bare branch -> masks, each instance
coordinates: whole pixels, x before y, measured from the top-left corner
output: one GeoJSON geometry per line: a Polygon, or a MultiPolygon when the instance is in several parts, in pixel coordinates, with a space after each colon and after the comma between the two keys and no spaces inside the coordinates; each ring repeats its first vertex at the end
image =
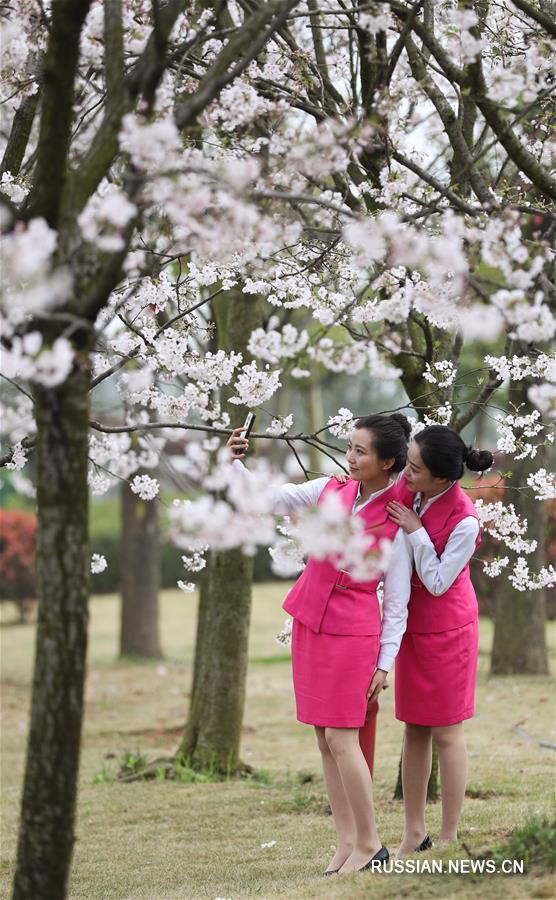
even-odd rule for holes
{"type": "Polygon", "coordinates": [[[554,38],[556,38],[556,22],[552,16],[547,12],[527,0],[512,0],[513,5],[519,8],[520,10],[533,19],[540,25],[554,38]]]}
{"type": "Polygon", "coordinates": [[[184,129],[194,121],[199,113],[204,110],[213,99],[218,96],[222,89],[244,71],[249,64],[261,51],[271,36],[285,21],[291,9],[297,4],[298,0],[269,0],[255,13],[248,16],[244,23],[230,39],[199,83],[197,91],[179,106],[176,112],[176,123],[180,129],[184,129]]]}
{"type": "Polygon", "coordinates": [[[488,124],[514,163],[544,195],[556,201],[556,180],[550,176],[548,172],[523,145],[519,139],[513,127],[513,122],[505,120],[497,104],[487,96],[487,87],[481,62],[479,58],[468,66],[472,81],[473,92],[472,96],[488,124]]]}
{"type": "Polygon", "coordinates": [[[74,84],[78,64],[80,33],[92,0],[59,0],[53,4],[48,45],[44,64],[42,110],[34,184],[28,203],[30,216],[43,216],[52,228],[58,227],[62,196],[67,177],[67,162],[70,143],[73,108],[74,84]]]}

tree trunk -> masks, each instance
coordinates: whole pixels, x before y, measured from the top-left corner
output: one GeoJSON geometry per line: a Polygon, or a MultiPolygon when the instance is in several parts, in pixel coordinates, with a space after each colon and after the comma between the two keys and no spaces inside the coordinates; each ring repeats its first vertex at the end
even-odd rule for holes
{"type": "MultiPolygon", "coordinates": [[[[207,569],[201,586],[191,702],[188,719],[178,754],[184,756],[196,768],[227,774],[236,771],[239,765],[239,749],[244,708],[252,586],[253,559],[244,555],[239,549],[226,552],[209,554],[207,569]]],[[[219,348],[242,352],[244,363],[249,361],[247,343],[252,330],[261,324],[260,302],[238,290],[221,295],[213,303],[213,311],[216,322],[219,348]]],[[[243,406],[226,405],[234,424],[243,422],[247,411],[243,406]]],[[[230,392],[223,390],[222,400],[225,407],[230,392]]]]}
{"type": "Polygon", "coordinates": [[[237,550],[227,552],[210,554],[204,590],[202,590],[196,655],[194,684],[189,715],[183,739],[178,752],[187,758],[190,764],[197,768],[230,775],[238,768],[241,731],[244,711],[253,560],[237,550]]]}
{"type": "Polygon", "coordinates": [[[81,361],[63,384],[54,388],[38,387],[35,394],[37,425],[38,574],[39,603],[30,727],[22,802],[17,862],[13,900],[57,900],[65,897],[74,840],[74,825],[83,703],[87,637],[89,572],[87,459],[88,455],[89,367],[81,361]]]}
{"type": "Polygon", "coordinates": [[[160,584],[159,521],[157,500],[150,501],[140,500],[127,483],[122,486],[121,502],[122,516],[121,560],[122,579],[121,586],[122,597],[120,641],[120,656],[160,657],[158,599],[160,584]]]}
{"type": "MultiPolygon", "coordinates": [[[[495,622],[493,646],[491,660],[491,673],[497,675],[518,673],[525,674],[548,674],[548,666],[545,629],[546,617],[546,604],[543,590],[518,591],[505,579],[500,579],[495,595],[495,622]]],[[[519,517],[527,519],[528,525],[527,538],[537,540],[537,548],[532,554],[520,554],[504,550],[504,555],[508,555],[511,567],[519,555],[524,556],[531,571],[539,571],[545,563],[546,517],[543,504],[534,499],[534,490],[528,489],[511,491],[508,500],[512,502],[519,517]]],[[[540,448],[535,459],[528,458],[514,461],[509,486],[525,486],[529,475],[546,465],[544,448],[540,448]]],[[[519,415],[525,415],[533,411],[526,394],[532,383],[525,379],[511,384],[509,394],[510,409],[519,409],[519,415]]]]}

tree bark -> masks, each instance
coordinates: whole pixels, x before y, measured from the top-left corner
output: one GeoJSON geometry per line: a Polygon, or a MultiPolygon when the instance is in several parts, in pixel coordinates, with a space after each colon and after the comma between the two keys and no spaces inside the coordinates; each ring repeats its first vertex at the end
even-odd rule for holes
{"type": "Polygon", "coordinates": [[[245,699],[248,641],[251,605],[253,560],[236,549],[227,552],[210,554],[205,586],[201,593],[198,634],[196,649],[194,685],[187,724],[178,753],[184,756],[196,768],[229,775],[237,770],[245,699]]]}
{"type": "Polygon", "coordinates": [[[88,455],[89,371],[85,353],[63,385],[54,388],[36,387],[37,420],[38,582],[39,603],[31,716],[21,814],[17,862],[13,894],[14,900],[57,900],[65,897],[74,841],[74,823],[82,717],[87,637],[89,572],[87,459],[88,455]]]}
{"type": "Polygon", "coordinates": [[[131,489],[126,482],[122,487],[121,501],[122,519],[121,558],[122,562],[120,656],[162,657],[159,638],[159,608],[158,601],[160,585],[159,520],[158,504],[156,500],[150,501],[141,500],[131,489]]]}
{"type": "MultiPolygon", "coordinates": [[[[244,555],[239,549],[226,552],[210,553],[204,580],[201,586],[192,693],[188,719],[178,754],[187,758],[191,766],[225,774],[232,773],[238,769],[241,731],[244,709],[252,587],[253,559],[244,555]]],[[[249,360],[246,345],[252,330],[261,324],[260,302],[237,290],[220,296],[213,304],[220,349],[242,351],[244,362],[249,360]]],[[[247,411],[243,406],[228,405],[233,424],[243,420],[247,411]]],[[[224,402],[229,398],[229,391],[224,391],[222,397],[224,402]]]]}
{"type": "MultiPolygon", "coordinates": [[[[545,629],[546,617],[546,603],[543,590],[521,591],[514,589],[509,581],[500,579],[495,599],[495,623],[491,665],[491,674],[548,674],[548,666],[545,629]]],[[[519,555],[525,556],[531,571],[539,571],[545,563],[546,519],[544,505],[535,500],[533,489],[513,491],[508,499],[512,502],[519,517],[528,520],[527,538],[537,540],[537,548],[533,553],[525,555],[504,550],[504,555],[508,555],[511,567],[519,555]]],[[[514,462],[509,486],[525,486],[529,475],[545,465],[545,449],[541,448],[534,459],[528,458],[514,462]]],[[[524,415],[533,411],[526,394],[532,382],[525,379],[510,384],[509,398],[510,408],[520,409],[518,415],[524,415]]]]}

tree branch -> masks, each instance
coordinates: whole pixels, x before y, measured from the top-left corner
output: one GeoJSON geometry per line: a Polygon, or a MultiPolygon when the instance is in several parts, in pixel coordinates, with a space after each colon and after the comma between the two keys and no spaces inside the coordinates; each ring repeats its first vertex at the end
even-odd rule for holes
{"type": "Polygon", "coordinates": [[[106,110],[118,109],[123,101],[125,91],[123,49],[123,32],[121,0],[111,0],[104,4],[104,60],[106,91],[106,110]]]}
{"type": "Polygon", "coordinates": [[[132,109],[136,98],[147,88],[152,91],[153,85],[162,75],[164,64],[160,56],[160,48],[163,37],[167,41],[178,16],[182,13],[187,0],[171,0],[159,10],[156,35],[152,32],[145,48],[134,67],[125,80],[123,89],[112,95],[112,101],[107,105],[104,118],[92,141],[91,145],[78,168],[71,171],[65,203],[75,214],[80,211],[105,175],[118,152],[118,136],[123,116],[132,109]]]}
{"type": "Polygon", "coordinates": [[[556,38],[556,21],[546,12],[537,6],[525,0],[511,0],[514,6],[518,7],[520,10],[533,19],[540,25],[554,38],[556,38]]]}
{"type": "MultiPolygon", "coordinates": [[[[39,85],[33,94],[26,95],[22,100],[14,116],[10,133],[0,168],[0,176],[7,172],[15,176],[19,173],[28,143],[41,94],[40,82],[39,85]]],[[[42,56],[39,62],[33,53],[31,66],[37,78],[42,64],[42,56]]]]}
{"type": "Polygon", "coordinates": [[[441,119],[453,150],[465,165],[469,173],[469,179],[474,192],[481,203],[491,206],[494,200],[494,196],[473,163],[473,158],[465,140],[455,113],[445,96],[429,74],[413,40],[408,36],[406,40],[406,48],[410,65],[413,75],[435,107],[441,119]]]}
{"type": "Polygon", "coordinates": [[[252,60],[256,58],[271,36],[285,21],[291,9],[296,6],[299,0],[269,0],[255,13],[247,17],[244,23],[230,39],[199,83],[198,89],[176,109],[176,122],[179,128],[183,129],[190,125],[203,110],[218,96],[222,89],[244,71],[252,60]]]}
{"type": "Polygon", "coordinates": [[[73,111],[74,83],[78,65],[80,33],[92,0],[57,0],[53,3],[48,46],[44,64],[42,110],[34,184],[28,203],[28,216],[43,216],[51,227],[58,228],[62,197],[67,177],[67,160],[70,143],[73,111]]]}
{"type": "Polygon", "coordinates": [[[510,122],[506,121],[500,111],[497,104],[487,96],[487,87],[481,62],[479,58],[468,66],[473,90],[472,96],[488,124],[518,169],[525,174],[536,187],[547,197],[556,200],[556,180],[551,177],[547,171],[521,143],[510,122]]]}

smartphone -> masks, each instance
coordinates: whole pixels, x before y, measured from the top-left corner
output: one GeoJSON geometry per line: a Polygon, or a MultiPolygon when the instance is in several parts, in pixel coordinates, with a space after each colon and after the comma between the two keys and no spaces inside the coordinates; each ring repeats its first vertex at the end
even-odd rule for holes
{"type": "Polygon", "coordinates": [[[242,431],[241,436],[246,439],[248,438],[253,428],[256,418],[256,414],[252,412],[249,412],[246,417],[242,431]]]}

